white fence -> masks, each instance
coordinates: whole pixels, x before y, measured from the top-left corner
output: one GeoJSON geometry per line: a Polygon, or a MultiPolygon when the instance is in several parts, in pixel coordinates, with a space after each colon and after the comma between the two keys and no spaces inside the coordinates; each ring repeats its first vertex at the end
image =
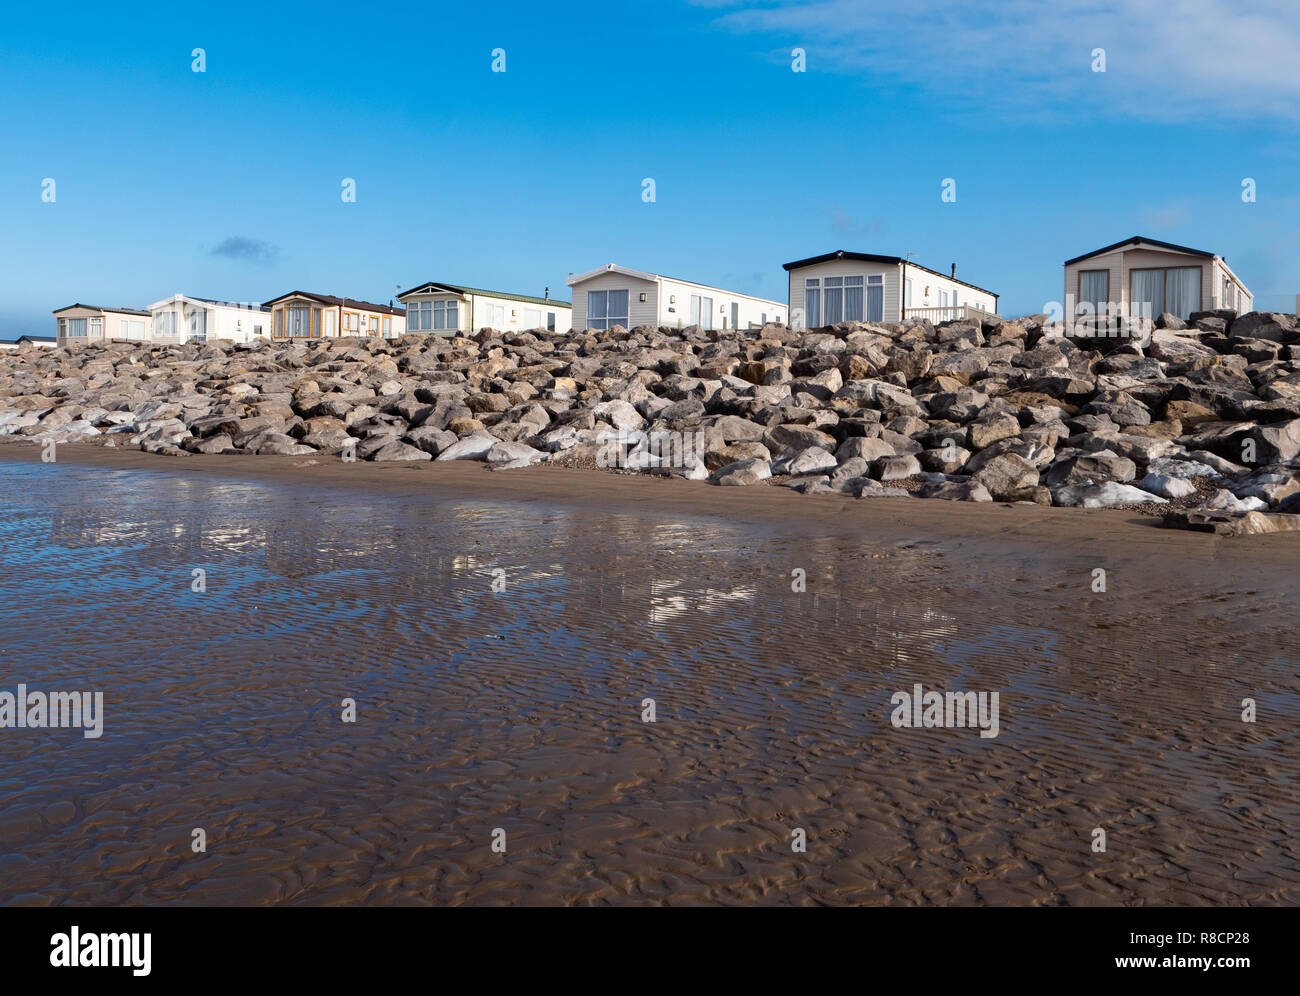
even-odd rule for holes
{"type": "Polygon", "coordinates": [[[904,308],[904,318],[924,318],[935,324],[943,322],[961,319],[968,319],[978,322],[995,314],[967,304],[954,306],[923,308],[904,308]]]}

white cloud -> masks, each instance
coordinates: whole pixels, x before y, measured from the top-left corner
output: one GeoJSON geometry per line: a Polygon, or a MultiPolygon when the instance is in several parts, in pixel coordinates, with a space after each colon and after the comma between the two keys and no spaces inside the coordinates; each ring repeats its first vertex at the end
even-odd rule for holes
{"type": "Polygon", "coordinates": [[[1141,215],[1143,231],[1161,232],[1177,228],[1193,220],[1193,216],[1185,201],[1161,206],[1147,208],[1141,215]]]}
{"type": "Polygon", "coordinates": [[[882,222],[877,218],[871,218],[861,222],[855,221],[843,208],[833,205],[827,209],[827,213],[831,230],[838,235],[857,236],[878,235],[883,229],[882,222]]]}
{"type": "Polygon", "coordinates": [[[962,0],[778,0],[741,6],[728,0],[693,0],[699,6],[717,9],[716,24],[729,31],[770,35],[776,43],[806,48],[809,71],[881,75],[906,84],[943,91],[948,100],[1045,110],[1058,116],[1089,113],[1118,114],[1152,120],[1249,116],[1300,117],[1300,5],[1294,0],[1005,0],[993,6],[962,0]],[[1092,72],[1092,50],[1106,49],[1106,73],[1092,72]]]}

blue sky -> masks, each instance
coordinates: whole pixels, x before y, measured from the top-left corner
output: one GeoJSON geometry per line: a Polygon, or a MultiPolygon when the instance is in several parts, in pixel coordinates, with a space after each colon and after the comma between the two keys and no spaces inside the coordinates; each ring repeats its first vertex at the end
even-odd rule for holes
{"type": "Polygon", "coordinates": [[[539,4],[508,1],[489,4],[272,4],[11,6],[0,34],[0,117],[7,140],[0,161],[0,337],[52,330],[51,309],[74,302],[143,306],[174,293],[258,302],[295,288],[379,300],[428,279],[567,298],[566,275],[613,262],[786,300],[784,262],[839,248],[902,255],[1001,293],[1003,314],[1033,313],[1061,295],[1061,261],[1137,233],[1222,254],[1256,294],[1257,307],[1291,311],[1300,288],[1300,64],[1300,4],[1214,0],[1008,0],[981,10],[954,0],[805,0],[539,4]],[[356,180],[356,203],[341,200],[343,178],[356,180]],[[206,72],[192,72],[192,49],[205,49],[206,72]],[[792,49],[806,51],[806,72],[792,72],[792,49]],[[956,180],[956,202],[940,200],[945,178],[956,180]],[[1243,203],[1241,182],[1255,180],[1257,201],[1243,203]],[[642,201],[642,179],[654,178],[656,201],[642,201]],[[505,73],[491,72],[495,48],[505,49],[505,73]],[[1106,49],[1106,72],[1093,72],[1095,48],[1106,49]],[[42,201],[44,179],[55,180],[55,201],[42,201]]]}

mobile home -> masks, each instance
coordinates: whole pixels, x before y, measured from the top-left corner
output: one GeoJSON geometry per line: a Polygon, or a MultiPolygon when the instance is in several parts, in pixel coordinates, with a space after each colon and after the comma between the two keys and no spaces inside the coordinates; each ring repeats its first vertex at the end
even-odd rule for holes
{"type": "Polygon", "coordinates": [[[839,250],[784,264],[789,283],[789,306],[793,327],[814,329],[845,321],[898,322],[911,317],[923,317],[935,322],[997,313],[999,294],[957,278],[955,263],[948,275],[901,257],[839,250]]]}
{"type": "Polygon", "coordinates": [[[541,297],[486,290],[441,282],[427,282],[397,295],[407,310],[407,332],[446,335],[472,332],[484,328],[505,331],[545,330],[550,332],[567,333],[572,327],[570,302],[550,298],[548,287],[541,297]]]}
{"type": "Polygon", "coordinates": [[[1072,258],[1064,262],[1065,308],[1068,316],[1142,316],[1154,319],[1164,312],[1185,320],[1195,311],[1228,309],[1243,313],[1253,310],[1253,295],[1229,267],[1225,258],[1211,252],[1189,248],[1139,236],[1072,258]]]}
{"type": "Polygon", "coordinates": [[[648,326],[678,328],[696,325],[709,330],[760,328],[769,323],[785,324],[787,315],[786,304],[730,290],[610,264],[569,278],[567,282],[573,289],[573,325],[574,329],[648,326]]]}
{"type": "Polygon", "coordinates": [[[270,336],[271,310],[263,305],[237,303],[192,297],[178,293],[149,307],[152,317],[152,340],[158,342],[176,342],[205,341],[209,339],[229,339],[239,342],[246,342],[259,337],[270,336]]]}
{"type": "Polygon", "coordinates": [[[53,311],[56,322],[56,338],[59,346],[70,344],[118,339],[125,340],[148,341],[151,333],[152,316],[150,311],[125,307],[117,308],[93,306],[78,303],[53,311]]]}
{"type": "Polygon", "coordinates": [[[405,312],[401,309],[354,299],[298,291],[293,291],[264,303],[270,314],[270,336],[276,340],[372,336],[390,338],[405,334],[405,312]]]}

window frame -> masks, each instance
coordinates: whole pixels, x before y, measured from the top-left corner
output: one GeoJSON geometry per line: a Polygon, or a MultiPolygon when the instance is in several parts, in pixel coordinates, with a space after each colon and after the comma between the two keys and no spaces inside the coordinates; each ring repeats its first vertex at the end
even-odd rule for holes
{"type": "Polygon", "coordinates": [[[844,309],[844,275],[830,275],[822,278],[822,297],[821,302],[823,327],[829,327],[843,321],[844,309]],[[832,313],[837,317],[832,320],[832,313]]]}
{"type": "MultiPolygon", "coordinates": [[[[1076,289],[1075,312],[1077,318],[1080,307],[1085,302],[1082,294],[1082,279],[1085,274],[1094,274],[1101,273],[1106,275],[1106,289],[1104,295],[1105,299],[1102,303],[1108,306],[1110,302],[1110,269],[1105,267],[1100,269],[1080,269],[1076,276],[1076,289]]],[[[1092,304],[1094,316],[1109,314],[1109,309],[1103,312],[1097,308],[1099,301],[1086,302],[1092,304]]]]}
{"type": "Polygon", "coordinates": [[[821,294],[822,287],[820,278],[805,278],[805,324],[808,329],[823,327],[820,319],[822,314],[821,305],[822,301],[821,294]]]}
{"type": "MultiPolygon", "coordinates": [[[[1136,301],[1133,291],[1133,280],[1135,275],[1140,272],[1150,272],[1159,271],[1163,273],[1162,296],[1163,312],[1169,312],[1168,287],[1168,278],[1170,270],[1193,270],[1198,274],[1197,295],[1197,307],[1192,310],[1199,310],[1203,303],[1204,297],[1204,284],[1205,276],[1203,267],[1198,265],[1182,266],[1167,266],[1129,268],[1129,306],[1130,316],[1134,318],[1133,311],[1136,301]]],[[[1159,317],[1159,313],[1150,316],[1153,320],[1159,317]]]]}
{"type": "Polygon", "coordinates": [[[842,305],[843,321],[866,321],[867,289],[868,285],[867,274],[848,274],[844,276],[842,305]],[[859,302],[859,316],[855,318],[849,315],[849,288],[860,289],[859,302]],[[859,281],[854,284],[850,281],[859,281]]]}
{"type": "Polygon", "coordinates": [[[867,273],[863,291],[863,322],[884,322],[884,293],[885,283],[883,274],[873,274],[867,273]],[[880,291],[880,318],[872,318],[870,309],[871,290],[878,287],[880,291]]]}
{"type": "Polygon", "coordinates": [[[298,305],[286,306],[285,325],[286,333],[285,338],[311,338],[311,306],[305,305],[298,305]],[[295,328],[300,323],[303,331],[296,333],[295,328]]]}
{"type": "Polygon", "coordinates": [[[599,329],[607,329],[616,324],[620,324],[626,328],[630,328],[630,315],[631,293],[630,288],[608,288],[587,292],[587,302],[586,323],[588,328],[599,329]],[[625,294],[625,303],[620,315],[610,315],[610,297],[615,294],[625,294]],[[603,314],[592,320],[592,303],[594,295],[602,300],[602,308],[603,314]],[[598,321],[604,323],[597,325],[592,321],[598,321]],[[621,317],[623,321],[617,321],[621,317]]]}

